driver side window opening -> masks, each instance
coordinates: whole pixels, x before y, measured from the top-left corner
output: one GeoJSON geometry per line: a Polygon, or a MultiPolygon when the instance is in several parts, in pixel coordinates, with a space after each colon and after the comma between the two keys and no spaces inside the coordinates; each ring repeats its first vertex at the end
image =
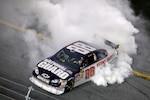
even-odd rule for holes
{"type": "Polygon", "coordinates": [[[95,63],[97,60],[96,54],[94,53],[89,54],[86,58],[85,57],[83,64],[84,62],[84,67],[86,67],[90,65],[95,63]]]}
{"type": "Polygon", "coordinates": [[[96,53],[98,61],[99,60],[100,60],[104,58],[108,55],[107,51],[106,51],[102,50],[104,51],[99,51],[96,53]]]}

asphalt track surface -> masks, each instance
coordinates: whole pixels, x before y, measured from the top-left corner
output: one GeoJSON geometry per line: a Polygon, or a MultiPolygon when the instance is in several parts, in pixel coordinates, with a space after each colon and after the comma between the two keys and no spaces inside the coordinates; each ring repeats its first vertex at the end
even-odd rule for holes
{"type": "MultiPolygon", "coordinates": [[[[22,32],[15,30],[7,26],[0,24],[0,100],[25,100],[25,96],[26,96],[31,86],[34,88],[31,92],[29,96],[33,99],[38,100],[150,100],[150,81],[144,79],[136,76],[132,75],[127,79],[125,81],[123,84],[117,84],[109,85],[108,87],[98,86],[91,82],[86,83],[76,88],[69,92],[59,96],[54,95],[47,92],[43,90],[32,84],[29,80],[31,76],[32,70],[35,66],[29,66],[29,52],[27,45],[22,36],[23,34],[22,32]]],[[[132,66],[134,70],[137,70],[144,73],[149,74],[150,74],[150,56],[149,58],[150,52],[149,54],[150,47],[149,42],[150,44],[150,37],[146,32],[141,30],[140,34],[136,35],[136,41],[138,45],[138,55],[133,55],[134,59],[132,66]]],[[[6,20],[11,21],[11,18],[6,20]]],[[[1,18],[6,19],[4,18],[0,16],[1,18]]]]}

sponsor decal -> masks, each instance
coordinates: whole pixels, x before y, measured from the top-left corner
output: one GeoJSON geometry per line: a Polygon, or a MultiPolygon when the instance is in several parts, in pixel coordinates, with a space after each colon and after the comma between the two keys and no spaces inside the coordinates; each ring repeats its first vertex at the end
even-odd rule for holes
{"type": "Polygon", "coordinates": [[[84,71],[82,71],[76,74],[75,75],[75,80],[76,82],[81,80],[84,76],[84,71]]]}
{"type": "Polygon", "coordinates": [[[97,67],[101,66],[102,65],[106,62],[108,62],[113,58],[114,54],[112,54],[112,55],[103,60],[102,60],[97,63],[97,67]]]}
{"type": "Polygon", "coordinates": [[[103,60],[97,63],[97,67],[103,65],[106,61],[106,59],[103,60]]]}
{"type": "Polygon", "coordinates": [[[39,67],[52,72],[54,74],[63,79],[66,79],[69,75],[66,71],[65,72],[66,68],[49,59],[45,59],[45,60],[39,63],[38,66],[39,67]]]}
{"type": "Polygon", "coordinates": [[[70,74],[74,73],[73,72],[69,70],[66,70],[66,72],[68,72],[70,74]]]}
{"type": "Polygon", "coordinates": [[[43,77],[48,79],[49,78],[51,77],[47,74],[46,73],[42,73],[41,76],[43,76],[43,77]]]}
{"type": "Polygon", "coordinates": [[[49,84],[49,80],[44,78],[39,75],[38,74],[37,78],[45,82],[45,83],[49,84]]]}
{"type": "Polygon", "coordinates": [[[96,49],[86,44],[79,42],[77,42],[73,44],[68,46],[67,49],[78,52],[79,53],[84,54],[84,55],[90,52],[91,51],[97,50],[96,49]]]}
{"type": "Polygon", "coordinates": [[[113,55],[112,55],[107,58],[107,62],[111,60],[113,57],[113,55]]]}
{"type": "Polygon", "coordinates": [[[95,67],[93,66],[85,70],[85,79],[89,79],[91,77],[95,75],[95,67]]]}

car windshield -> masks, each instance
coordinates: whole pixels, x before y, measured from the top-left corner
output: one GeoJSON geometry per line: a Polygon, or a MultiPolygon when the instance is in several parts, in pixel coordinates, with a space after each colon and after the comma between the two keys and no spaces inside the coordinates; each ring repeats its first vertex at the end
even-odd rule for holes
{"type": "Polygon", "coordinates": [[[81,62],[80,57],[76,56],[74,56],[76,55],[70,52],[71,51],[67,52],[67,50],[64,50],[64,49],[60,51],[55,55],[57,59],[61,62],[72,65],[76,65],[80,66],[81,64],[81,62]]]}

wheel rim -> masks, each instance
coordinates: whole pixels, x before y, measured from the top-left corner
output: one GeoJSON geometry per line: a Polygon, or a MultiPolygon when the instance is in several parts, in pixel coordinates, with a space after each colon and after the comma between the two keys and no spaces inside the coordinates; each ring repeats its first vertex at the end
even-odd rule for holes
{"type": "Polygon", "coordinates": [[[73,89],[74,87],[74,81],[72,80],[71,79],[68,83],[67,88],[66,86],[66,91],[69,91],[73,89]]]}

